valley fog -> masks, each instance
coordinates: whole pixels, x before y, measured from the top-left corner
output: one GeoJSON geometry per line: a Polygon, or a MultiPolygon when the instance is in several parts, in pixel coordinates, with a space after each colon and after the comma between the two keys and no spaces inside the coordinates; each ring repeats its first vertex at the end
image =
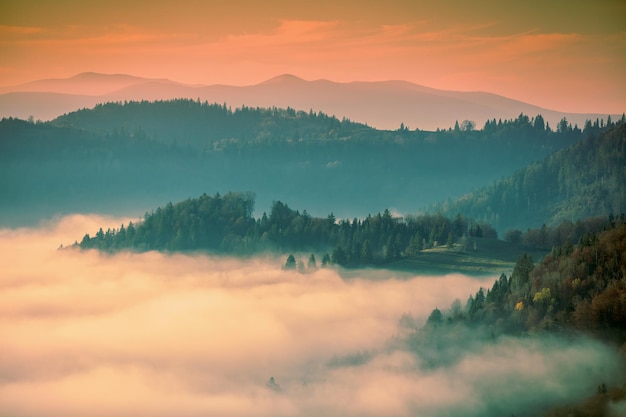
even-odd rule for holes
{"type": "Polygon", "coordinates": [[[413,330],[400,324],[402,315],[419,329],[435,306],[444,311],[457,299],[464,301],[481,286],[488,288],[496,277],[475,278],[456,274],[435,277],[402,275],[387,271],[351,271],[347,280],[335,269],[322,269],[306,274],[282,270],[283,257],[240,259],[195,255],[150,253],[113,255],[71,249],[57,250],[60,244],[68,245],[100,227],[118,227],[129,220],[77,215],[44,224],[37,228],[0,230],[0,397],[1,415],[38,416],[380,416],[521,415],[539,405],[565,403],[593,394],[598,383],[616,381],[620,377],[618,353],[592,340],[563,341],[555,338],[502,338],[472,344],[456,361],[440,367],[424,367],[423,359],[403,344],[405,333],[413,330]]]}

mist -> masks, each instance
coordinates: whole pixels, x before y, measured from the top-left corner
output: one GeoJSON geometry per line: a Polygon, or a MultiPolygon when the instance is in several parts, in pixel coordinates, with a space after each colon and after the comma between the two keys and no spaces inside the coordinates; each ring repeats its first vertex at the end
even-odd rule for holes
{"type": "Polygon", "coordinates": [[[593,394],[598,383],[618,381],[621,376],[617,351],[591,340],[578,339],[574,342],[551,337],[508,338],[480,341],[460,346],[454,361],[441,362],[440,366],[426,366],[426,356],[407,347],[405,335],[422,326],[434,307],[444,310],[456,299],[465,300],[481,286],[491,285],[495,277],[476,278],[455,274],[444,276],[416,276],[388,271],[350,271],[349,277],[336,269],[322,269],[306,274],[281,269],[284,258],[269,256],[244,260],[196,254],[124,253],[112,255],[72,249],[58,250],[100,227],[116,227],[131,220],[75,215],[45,223],[36,228],[0,230],[0,411],[3,415],[38,416],[383,416],[524,415],[549,404],[563,404],[593,394]]]}

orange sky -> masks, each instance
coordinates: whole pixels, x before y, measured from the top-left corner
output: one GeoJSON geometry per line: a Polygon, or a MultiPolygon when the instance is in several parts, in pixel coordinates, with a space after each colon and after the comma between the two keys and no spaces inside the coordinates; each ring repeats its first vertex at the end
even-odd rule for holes
{"type": "Polygon", "coordinates": [[[54,2],[27,0],[0,0],[0,85],[12,85],[43,78],[66,78],[81,72],[124,73],[147,77],[166,78],[185,83],[246,85],[257,83],[282,73],[291,73],[306,79],[324,78],[337,81],[401,79],[436,88],[470,91],[479,90],[492,92],[553,109],[574,112],[623,113],[626,108],[626,4],[623,0],[515,1],[490,0],[472,4],[466,1],[326,1],[306,2],[274,0],[256,1],[202,1],[58,0],[54,2]]]}

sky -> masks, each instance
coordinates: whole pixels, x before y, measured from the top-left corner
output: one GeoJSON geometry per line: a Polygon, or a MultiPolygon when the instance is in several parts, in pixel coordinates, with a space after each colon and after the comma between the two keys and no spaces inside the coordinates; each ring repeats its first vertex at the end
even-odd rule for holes
{"type": "Polygon", "coordinates": [[[340,82],[400,79],[440,89],[468,91],[488,91],[549,108],[570,112],[622,113],[626,108],[626,4],[623,0],[561,1],[526,0],[469,2],[456,0],[428,1],[325,1],[307,2],[275,0],[257,1],[195,1],[61,0],[53,2],[29,0],[0,0],[0,85],[12,85],[44,78],[66,78],[82,72],[121,73],[153,78],[166,78],[183,83],[248,85],[258,83],[280,74],[290,73],[309,80],[322,78],[340,82]]]}

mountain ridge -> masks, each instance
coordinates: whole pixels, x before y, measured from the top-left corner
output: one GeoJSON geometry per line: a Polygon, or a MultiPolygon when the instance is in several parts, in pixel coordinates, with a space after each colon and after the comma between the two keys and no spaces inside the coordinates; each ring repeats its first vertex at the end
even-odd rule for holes
{"type": "Polygon", "coordinates": [[[76,111],[46,124],[14,119],[0,119],[0,176],[5,180],[0,185],[4,194],[13,196],[0,202],[0,221],[26,221],[34,216],[86,210],[120,210],[120,203],[138,210],[170,200],[174,201],[205,192],[252,191],[257,193],[261,206],[268,206],[273,198],[311,209],[311,214],[327,212],[330,206],[338,216],[363,216],[382,209],[381,203],[398,213],[410,213],[447,198],[463,195],[576,141],[582,136],[581,130],[558,133],[546,129],[540,117],[506,121],[486,131],[461,128],[450,131],[429,132],[404,129],[385,131],[318,113],[274,108],[242,108],[231,110],[228,106],[200,102],[194,99],[179,99],[170,101],[112,103],[76,111]],[[46,200],[46,207],[35,202],[46,200]]]}
{"type": "Polygon", "coordinates": [[[460,214],[493,224],[499,230],[521,228],[530,225],[538,228],[542,224],[553,225],[563,221],[572,221],[589,216],[615,214],[626,211],[626,194],[623,190],[623,185],[626,181],[626,174],[622,168],[626,162],[626,120],[623,116],[617,123],[609,122],[609,130],[601,131],[601,126],[588,123],[584,129],[591,135],[570,146],[555,152],[542,159],[518,170],[513,174],[453,200],[438,204],[430,208],[448,215],[460,214]]]}
{"type": "Polygon", "coordinates": [[[464,120],[472,120],[478,125],[493,119],[512,119],[521,114],[541,114],[554,127],[564,116],[573,124],[583,125],[587,119],[605,118],[606,114],[592,113],[568,113],[545,108],[489,92],[473,91],[469,92],[441,90],[401,80],[337,82],[325,79],[305,80],[293,74],[281,74],[254,85],[238,86],[219,84],[205,85],[180,83],[168,79],[146,78],[125,74],[106,74],[87,72],[64,79],[60,78],[34,81],[16,86],[0,87],[0,117],[15,117],[25,119],[31,116],[35,119],[49,120],[78,109],[108,102],[139,100],[166,100],[178,98],[198,99],[220,104],[225,103],[232,107],[289,107],[305,111],[313,110],[367,124],[382,129],[397,129],[401,124],[423,130],[447,129],[464,120]],[[70,101],[64,94],[75,95],[70,101]],[[41,93],[44,103],[39,99],[41,93]]]}

